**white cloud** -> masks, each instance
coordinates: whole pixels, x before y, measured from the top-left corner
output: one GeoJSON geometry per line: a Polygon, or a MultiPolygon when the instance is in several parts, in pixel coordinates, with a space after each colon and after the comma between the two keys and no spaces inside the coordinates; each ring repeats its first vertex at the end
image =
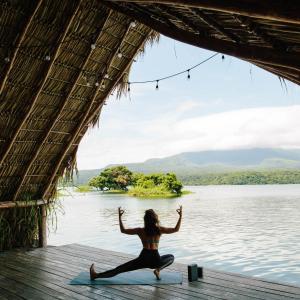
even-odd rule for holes
{"type": "MultiPolygon", "coordinates": [[[[100,127],[100,133],[95,131],[85,138],[80,147],[78,161],[80,169],[101,167],[109,163],[135,162],[154,157],[161,157],[187,151],[247,148],[260,147],[300,148],[300,105],[281,107],[269,107],[237,110],[198,117],[188,117],[182,118],[182,114],[197,107],[197,103],[192,101],[186,101],[174,109],[174,113],[170,112],[151,120],[137,122],[133,118],[117,123],[123,130],[121,135],[113,136],[108,136],[107,132],[110,128],[104,123],[100,127]],[[101,132],[106,130],[105,136],[101,132]]],[[[113,120],[109,123],[113,128],[113,120]]]]}

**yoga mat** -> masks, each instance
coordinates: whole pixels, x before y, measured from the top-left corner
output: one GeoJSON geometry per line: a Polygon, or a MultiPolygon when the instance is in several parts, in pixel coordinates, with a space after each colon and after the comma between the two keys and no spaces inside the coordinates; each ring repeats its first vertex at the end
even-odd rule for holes
{"type": "Polygon", "coordinates": [[[161,271],[160,276],[162,280],[157,280],[152,271],[144,270],[137,270],[129,272],[122,273],[110,278],[99,278],[95,280],[90,280],[90,276],[88,272],[82,272],[73,279],[71,280],[69,284],[74,285],[150,285],[157,284],[161,285],[172,284],[182,284],[182,273],[178,272],[165,271],[161,271]]]}

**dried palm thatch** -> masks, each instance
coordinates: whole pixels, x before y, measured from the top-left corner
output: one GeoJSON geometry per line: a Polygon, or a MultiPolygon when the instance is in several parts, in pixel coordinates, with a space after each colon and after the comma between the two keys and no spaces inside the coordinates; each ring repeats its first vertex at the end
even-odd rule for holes
{"type": "Polygon", "coordinates": [[[174,39],[200,47],[234,56],[252,63],[285,79],[300,84],[300,2],[293,0],[264,1],[252,0],[128,0],[124,1],[112,0],[9,0],[0,2],[0,148],[0,248],[19,245],[31,245],[37,234],[37,225],[45,213],[36,206],[54,197],[58,180],[64,172],[70,177],[76,164],[76,154],[79,143],[89,127],[97,123],[102,107],[109,95],[117,89],[118,96],[125,91],[129,71],[134,57],[143,51],[146,42],[156,40],[159,32],[174,39]],[[137,25],[132,27],[132,20],[138,21],[137,25]]]}
{"type": "Polygon", "coordinates": [[[115,10],[121,12],[145,24],[159,32],[174,39],[203,48],[234,56],[254,64],[276,75],[300,85],[300,2],[295,0],[278,1],[240,0],[150,0],[107,0],[102,3],[115,10]]]}
{"type": "MultiPolygon", "coordinates": [[[[42,199],[46,201],[54,197],[58,179],[65,171],[68,175],[73,171],[78,144],[89,127],[97,122],[105,99],[116,89],[124,87],[123,78],[128,72],[134,57],[144,50],[145,43],[155,41],[159,35],[143,24],[131,25],[132,19],[106,7],[96,0],[71,0],[67,1],[49,0],[14,0],[1,3],[0,18],[1,22],[0,41],[1,45],[0,54],[0,207],[11,207],[13,202],[18,206],[26,206],[27,201],[42,199]]],[[[7,212],[0,211],[0,231],[2,224],[10,234],[25,220],[34,220],[32,224],[37,224],[38,210],[36,206],[35,213],[28,214],[25,208],[7,212]],[[14,225],[9,229],[4,226],[9,223],[14,225]]],[[[26,238],[23,230],[14,238],[4,241],[2,245],[11,245],[28,244],[37,235],[35,228],[29,226],[27,232],[31,232],[30,238],[26,238]],[[22,236],[25,242],[20,242],[22,236]]]]}

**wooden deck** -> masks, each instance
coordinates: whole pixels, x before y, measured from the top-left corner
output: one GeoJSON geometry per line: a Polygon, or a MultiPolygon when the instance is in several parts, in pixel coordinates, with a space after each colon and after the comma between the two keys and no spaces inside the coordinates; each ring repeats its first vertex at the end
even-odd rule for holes
{"type": "Polygon", "coordinates": [[[104,270],[115,266],[133,257],[126,254],[98,249],[77,244],[72,244],[58,247],[50,247],[28,251],[17,250],[0,253],[0,299],[81,299],[170,299],[229,299],[238,300],[263,299],[267,300],[292,299],[300,299],[300,287],[260,280],[235,274],[204,269],[204,277],[196,282],[189,283],[187,279],[187,267],[182,264],[174,264],[170,269],[184,272],[184,280],[182,285],[158,285],[144,286],[138,285],[124,286],[120,285],[108,286],[72,286],[67,283],[82,270],[88,270],[91,262],[95,262],[98,270],[104,270]]]}

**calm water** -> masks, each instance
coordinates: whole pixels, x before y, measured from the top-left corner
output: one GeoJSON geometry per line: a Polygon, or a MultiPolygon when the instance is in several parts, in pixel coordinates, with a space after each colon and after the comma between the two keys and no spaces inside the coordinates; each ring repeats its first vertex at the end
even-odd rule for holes
{"type": "Polygon", "coordinates": [[[152,208],[158,212],[161,220],[161,224],[165,226],[175,226],[178,216],[175,210],[179,205],[183,205],[184,215],[182,226],[180,232],[170,235],[165,235],[161,237],[160,254],[173,253],[178,261],[189,263],[198,263],[198,265],[281,281],[300,285],[300,185],[268,185],[264,186],[224,186],[188,187],[193,193],[180,198],[147,200],[133,198],[122,195],[106,195],[96,192],[83,194],[75,193],[60,200],[66,213],[58,215],[58,229],[56,233],[50,232],[49,244],[58,245],[76,242],[105,249],[114,250],[134,254],[138,254],[141,248],[141,244],[137,236],[122,235],[119,231],[117,213],[117,207],[122,206],[125,210],[124,219],[126,226],[143,226],[142,219],[145,209],[152,208]]]}

